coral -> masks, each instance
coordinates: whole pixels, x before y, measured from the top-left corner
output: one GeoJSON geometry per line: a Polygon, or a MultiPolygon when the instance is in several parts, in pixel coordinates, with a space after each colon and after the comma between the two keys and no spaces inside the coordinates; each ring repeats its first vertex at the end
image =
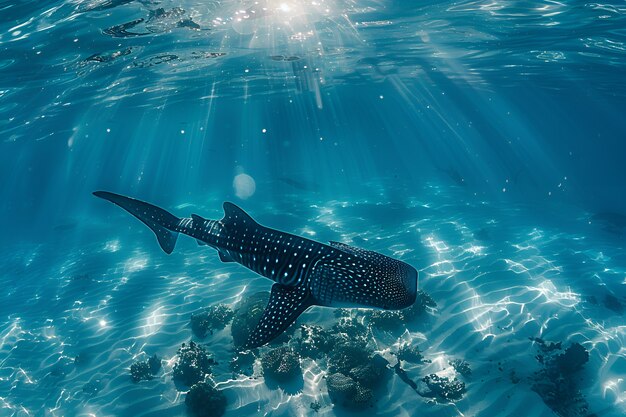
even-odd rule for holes
{"type": "Polygon", "coordinates": [[[371,404],[374,398],[373,389],[385,380],[384,375],[387,371],[388,362],[381,355],[373,355],[372,350],[368,348],[366,342],[361,339],[338,338],[336,344],[328,356],[328,369],[331,374],[328,378],[327,383],[329,395],[334,403],[342,404],[350,408],[359,408],[371,404]]]}
{"type": "Polygon", "coordinates": [[[581,370],[589,360],[589,354],[583,346],[577,343],[575,343],[566,349],[565,353],[561,354],[556,357],[556,364],[559,370],[562,374],[567,375],[581,370]]]}
{"type": "Polygon", "coordinates": [[[158,373],[161,367],[161,360],[154,354],[148,361],[136,362],[131,365],[130,370],[132,380],[136,383],[145,380],[149,380],[153,379],[154,375],[158,373]]]}
{"type": "Polygon", "coordinates": [[[455,370],[457,372],[463,376],[466,377],[470,377],[472,372],[469,363],[463,360],[457,359],[450,361],[449,363],[455,370]]]}
{"type": "Polygon", "coordinates": [[[210,307],[201,312],[192,315],[190,320],[193,333],[200,338],[204,338],[208,334],[212,334],[214,330],[222,330],[233,318],[234,314],[233,310],[223,303],[210,307]]]}
{"type": "Polygon", "coordinates": [[[310,408],[316,412],[317,414],[322,407],[321,403],[320,403],[317,401],[310,403],[310,408]]]}
{"type": "Polygon", "coordinates": [[[368,349],[366,343],[359,339],[353,340],[348,339],[338,341],[333,349],[329,354],[328,359],[328,368],[331,373],[335,373],[339,372],[347,375],[354,368],[369,362],[372,351],[368,349]]]}
{"type": "Polygon", "coordinates": [[[357,382],[355,395],[351,399],[349,404],[356,408],[360,408],[369,405],[373,402],[374,398],[372,389],[365,387],[357,382]]]}
{"type": "Polygon", "coordinates": [[[227,400],[223,393],[208,383],[202,382],[193,385],[187,394],[185,399],[185,403],[192,415],[198,417],[219,417],[224,414],[227,404],[227,400]]]}
{"type": "Polygon", "coordinates": [[[301,325],[301,337],[296,340],[298,353],[303,356],[308,358],[317,359],[323,354],[330,352],[336,342],[332,334],[325,330],[321,326],[311,325],[301,325]]]}
{"type": "Polygon", "coordinates": [[[131,377],[134,383],[139,382],[143,380],[149,380],[153,379],[153,375],[150,371],[150,367],[147,362],[143,361],[144,362],[137,362],[132,364],[130,368],[131,377]]]}
{"type": "Polygon", "coordinates": [[[360,340],[365,341],[368,333],[368,329],[363,323],[359,322],[358,318],[353,316],[349,316],[347,317],[340,317],[338,322],[333,326],[332,331],[334,333],[343,335],[350,339],[355,340],[360,340]]]}
{"type": "Polygon", "coordinates": [[[427,386],[430,391],[425,393],[421,393],[421,395],[434,398],[439,401],[456,401],[461,399],[466,391],[465,388],[465,384],[457,379],[451,380],[446,377],[441,377],[435,374],[431,374],[421,379],[427,386]]]}
{"type": "Polygon", "coordinates": [[[532,390],[539,394],[545,404],[549,407],[560,417],[589,416],[589,407],[578,387],[576,375],[589,360],[589,354],[583,346],[577,343],[572,344],[562,354],[562,344],[547,343],[539,339],[533,339],[538,345],[541,352],[536,358],[544,367],[533,374],[532,390]]]}
{"type": "Polygon", "coordinates": [[[383,380],[383,376],[387,370],[387,366],[388,362],[380,355],[374,355],[374,357],[369,360],[369,363],[352,368],[349,373],[350,377],[364,386],[369,388],[373,388],[379,384],[383,380]]]}
{"type": "Polygon", "coordinates": [[[327,385],[329,396],[334,403],[339,402],[345,402],[348,398],[352,398],[356,392],[356,384],[358,383],[351,378],[341,373],[334,373],[327,377],[327,385]]]}
{"type": "Polygon", "coordinates": [[[230,363],[230,368],[233,372],[244,375],[251,376],[254,372],[253,366],[256,359],[256,357],[252,351],[245,351],[243,352],[238,352],[233,358],[230,363]]]}
{"type": "Polygon", "coordinates": [[[184,342],[178,352],[178,357],[173,369],[173,376],[174,380],[179,381],[188,386],[191,386],[203,380],[207,374],[211,373],[210,366],[217,363],[211,358],[210,358],[205,349],[191,341],[187,346],[184,342]]]}
{"type": "Polygon", "coordinates": [[[296,377],[302,373],[300,365],[300,359],[298,354],[288,347],[284,346],[270,350],[261,357],[261,362],[263,369],[264,375],[280,382],[288,381],[296,377]]]}
{"type": "Polygon", "coordinates": [[[412,306],[401,311],[404,321],[409,322],[420,316],[426,312],[430,310],[436,309],[437,305],[430,295],[423,291],[418,291],[417,294],[415,303],[412,306]]]}
{"type": "Polygon", "coordinates": [[[148,359],[148,364],[150,368],[150,372],[154,375],[154,374],[158,373],[162,366],[161,361],[157,356],[156,354],[154,355],[148,359]]]}
{"type": "Polygon", "coordinates": [[[405,343],[400,346],[396,355],[397,355],[398,360],[416,364],[430,362],[430,361],[425,360],[418,347],[405,343]]]}
{"type": "Polygon", "coordinates": [[[352,378],[349,377],[341,373],[333,373],[327,379],[327,386],[329,395],[334,404],[338,403],[350,408],[360,408],[371,403],[373,399],[373,391],[370,389],[363,386],[352,378]]]}
{"type": "Polygon", "coordinates": [[[375,310],[371,310],[371,312],[367,316],[370,325],[374,328],[378,330],[389,331],[398,330],[404,326],[404,315],[402,311],[375,310]]]}
{"type": "Polygon", "coordinates": [[[372,328],[384,331],[395,331],[403,328],[406,323],[411,321],[428,311],[436,308],[437,304],[432,297],[423,291],[418,291],[415,303],[410,307],[400,310],[371,310],[364,315],[372,328]]]}
{"type": "Polygon", "coordinates": [[[561,350],[562,348],[562,343],[560,342],[556,343],[550,342],[546,342],[540,338],[532,338],[531,336],[530,340],[539,344],[542,352],[551,352],[555,350],[561,350]]]}

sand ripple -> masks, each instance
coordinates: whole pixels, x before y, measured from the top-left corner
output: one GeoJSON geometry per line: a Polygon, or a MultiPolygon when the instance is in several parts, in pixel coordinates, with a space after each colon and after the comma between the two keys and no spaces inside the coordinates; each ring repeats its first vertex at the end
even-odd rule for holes
{"type": "MultiPolygon", "coordinates": [[[[529,377],[538,367],[530,337],[581,343],[592,355],[581,385],[593,411],[616,416],[625,413],[626,387],[624,383],[626,337],[622,311],[626,260],[614,237],[581,222],[577,229],[534,217],[529,208],[481,204],[477,207],[455,204],[453,197],[436,194],[427,202],[410,201],[394,204],[365,200],[353,202],[330,201],[293,211],[302,230],[387,253],[411,263],[421,270],[420,287],[433,296],[439,306],[435,313],[409,326],[397,335],[373,333],[378,352],[387,356],[401,341],[416,343],[432,363],[405,367],[410,377],[416,380],[429,373],[450,374],[449,361],[457,357],[469,361],[473,370],[464,400],[448,405],[427,403],[397,377],[391,377],[374,410],[380,416],[434,415],[439,416],[473,415],[548,416],[552,413],[530,388],[529,377]]],[[[190,314],[218,302],[234,306],[250,293],[268,289],[271,283],[235,265],[221,264],[211,249],[197,247],[192,240],[182,240],[172,256],[161,254],[151,235],[136,224],[127,229],[126,217],[119,216],[120,228],[95,230],[101,241],[82,242],[71,248],[53,244],[21,245],[0,259],[4,291],[1,296],[0,407],[9,415],[32,415],[45,408],[47,415],[150,416],[179,415],[184,412],[184,397],[171,381],[173,359],[180,344],[193,338],[189,324],[190,314]],[[129,365],[155,353],[164,358],[164,369],[155,380],[134,384],[129,377],[129,365]]],[[[228,398],[230,415],[311,415],[310,403],[320,402],[319,416],[343,415],[347,412],[333,407],[325,388],[325,363],[304,360],[304,384],[298,394],[268,387],[262,378],[235,377],[227,365],[233,350],[228,326],[203,340],[218,359],[212,378],[228,398]]],[[[331,310],[315,308],[304,314],[301,322],[330,323],[334,318],[331,310]]],[[[570,219],[583,219],[587,216],[571,207],[570,219]]]]}

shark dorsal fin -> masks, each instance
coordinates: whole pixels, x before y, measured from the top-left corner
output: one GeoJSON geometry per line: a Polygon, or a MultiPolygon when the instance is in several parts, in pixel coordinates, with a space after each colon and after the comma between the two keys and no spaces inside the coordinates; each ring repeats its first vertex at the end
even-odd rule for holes
{"type": "Polygon", "coordinates": [[[304,311],[313,304],[310,292],[305,287],[294,287],[276,283],[272,287],[269,301],[260,320],[250,335],[246,347],[251,348],[261,347],[266,344],[284,332],[297,318],[304,311]]]}
{"type": "Polygon", "coordinates": [[[379,263],[390,265],[391,264],[396,265],[405,264],[400,261],[377,252],[348,245],[340,242],[330,241],[329,245],[334,248],[342,251],[374,262],[379,263]]]}
{"type": "Polygon", "coordinates": [[[250,226],[257,225],[256,221],[242,209],[236,205],[230,202],[224,202],[223,206],[224,212],[224,217],[221,221],[225,226],[234,225],[234,226],[243,225],[250,226]]]}
{"type": "Polygon", "coordinates": [[[356,247],[339,242],[333,241],[329,241],[329,245],[334,248],[357,256],[371,258],[378,256],[385,256],[376,252],[356,247]]]}
{"type": "Polygon", "coordinates": [[[197,224],[202,224],[207,221],[206,219],[196,214],[191,214],[191,217],[194,223],[197,222],[199,223],[197,224]]]}

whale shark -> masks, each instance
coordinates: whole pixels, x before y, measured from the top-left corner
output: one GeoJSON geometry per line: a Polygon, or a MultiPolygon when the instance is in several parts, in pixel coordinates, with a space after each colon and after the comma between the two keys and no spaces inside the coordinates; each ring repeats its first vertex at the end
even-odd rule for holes
{"type": "Polygon", "coordinates": [[[116,204],[144,223],[154,232],[161,248],[169,255],[173,252],[179,233],[196,239],[199,244],[215,248],[222,262],[235,262],[275,282],[272,286],[268,303],[258,323],[249,336],[245,347],[252,348],[263,346],[284,332],[295,321],[298,316],[311,306],[400,310],[411,306],[416,301],[418,281],[418,271],[411,265],[376,252],[333,241],[326,244],[260,225],[241,208],[230,202],[223,202],[224,217],[219,220],[209,220],[195,214],[188,218],[179,218],[163,209],[143,201],[104,191],[95,191],[94,195],[116,204]]]}

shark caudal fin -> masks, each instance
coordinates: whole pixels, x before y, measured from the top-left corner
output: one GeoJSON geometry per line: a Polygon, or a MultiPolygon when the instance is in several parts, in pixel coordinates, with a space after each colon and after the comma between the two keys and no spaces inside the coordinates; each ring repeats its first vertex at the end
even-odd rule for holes
{"type": "Polygon", "coordinates": [[[180,219],[168,212],[151,204],[138,200],[109,192],[101,191],[97,191],[92,194],[98,197],[109,201],[119,206],[134,216],[148,226],[155,234],[161,247],[166,254],[171,254],[177,241],[178,233],[172,230],[178,225],[180,219]]]}

